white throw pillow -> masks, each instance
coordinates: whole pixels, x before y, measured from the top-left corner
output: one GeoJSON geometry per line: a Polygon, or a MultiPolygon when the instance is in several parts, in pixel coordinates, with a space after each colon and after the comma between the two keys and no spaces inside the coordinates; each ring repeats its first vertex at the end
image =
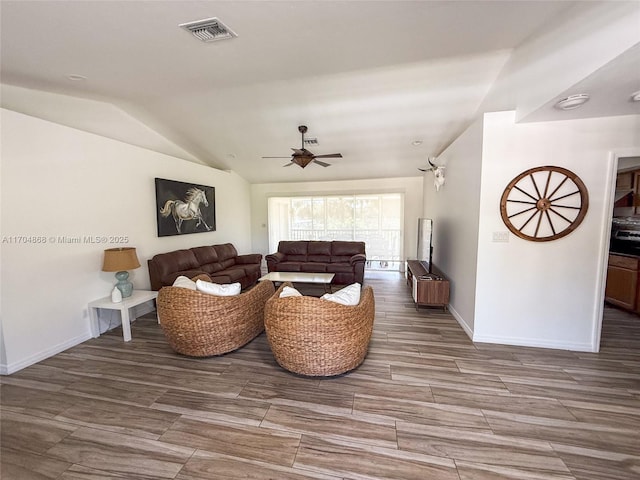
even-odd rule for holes
{"type": "Polygon", "coordinates": [[[173,284],[174,287],[184,288],[192,290],[196,290],[196,284],[197,283],[185,276],[181,276],[177,277],[173,284]]]}
{"type": "Polygon", "coordinates": [[[321,298],[327,300],[346,305],[353,306],[358,304],[360,300],[361,286],[358,282],[345,287],[337,292],[329,294],[329,293],[323,295],[321,298]]]}
{"type": "Polygon", "coordinates": [[[302,296],[302,295],[299,291],[294,288],[287,286],[285,286],[280,294],[280,298],[290,297],[297,296],[302,296]]]}
{"type": "Polygon", "coordinates": [[[218,284],[201,280],[196,280],[196,289],[200,292],[218,296],[232,296],[240,294],[241,290],[241,284],[238,282],[230,284],[218,284]]]}

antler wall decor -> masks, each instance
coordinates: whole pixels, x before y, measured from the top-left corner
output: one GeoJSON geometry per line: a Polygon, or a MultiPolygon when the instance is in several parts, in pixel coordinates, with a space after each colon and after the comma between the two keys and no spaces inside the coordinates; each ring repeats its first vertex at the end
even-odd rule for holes
{"type": "Polygon", "coordinates": [[[424,172],[428,172],[430,171],[434,173],[434,185],[437,191],[444,185],[445,181],[445,175],[444,171],[446,166],[439,166],[433,163],[436,157],[429,157],[428,161],[430,168],[425,169],[419,168],[420,171],[424,172]]]}

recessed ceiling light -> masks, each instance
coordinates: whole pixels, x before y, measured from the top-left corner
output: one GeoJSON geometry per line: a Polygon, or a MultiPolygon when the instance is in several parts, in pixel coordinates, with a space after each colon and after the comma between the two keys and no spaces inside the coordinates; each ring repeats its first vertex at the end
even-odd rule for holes
{"type": "Polygon", "coordinates": [[[67,77],[67,79],[74,81],[82,81],[87,80],[87,77],[77,74],[68,74],[67,77]]]}
{"type": "Polygon", "coordinates": [[[558,101],[555,105],[556,108],[563,110],[571,110],[577,108],[581,106],[589,100],[590,96],[587,94],[577,94],[569,96],[558,101]]]}
{"type": "Polygon", "coordinates": [[[640,102],[640,90],[631,94],[631,100],[635,102],[640,102]]]}
{"type": "Polygon", "coordinates": [[[413,146],[418,146],[422,144],[424,142],[421,140],[414,140],[412,143],[413,146]]]}

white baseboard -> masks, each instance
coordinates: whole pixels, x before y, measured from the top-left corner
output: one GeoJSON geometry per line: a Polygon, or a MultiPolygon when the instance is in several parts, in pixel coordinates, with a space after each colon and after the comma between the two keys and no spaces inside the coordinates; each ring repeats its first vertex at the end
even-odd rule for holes
{"type": "Polygon", "coordinates": [[[449,304],[449,310],[471,340],[475,343],[490,343],[504,345],[522,346],[538,348],[545,348],[574,351],[589,352],[593,353],[598,351],[595,345],[587,343],[578,343],[551,341],[547,339],[525,338],[512,337],[492,336],[475,335],[473,330],[453,307],[449,304]]]}
{"type": "Polygon", "coordinates": [[[448,309],[453,316],[457,321],[469,338],[473,341],[473,329],[468,325],[457,311],[450,305],[449,304],[448,309]]]}
{"type": "Polygon", "coordinates": [[[547,339],[526,338],[510,337],[492,336],[475,335],[472,340],[478,343],[489,343],[505,345],[522,346],[538,348],[543,348],[585,352],[589,352],[593,353],[597,351],[592,344],[586,343],[577,343],[557,341],[551,341],[547,339]]]}
{"type": "Polygon", "coordinates": [[[0,375],[9,375],[36,363],[66,350],[92,338],[89,330],[86,333],[46,349],[20,361],[9,364],[0,365],[0,375]]]}
{"type": "MultiPolygon", "coordinates": [[[[9,364],[0,364],[0,375],[9,375],[36,363],[66,350],[92,338],[91,331],[46,349],[20,361],[9,364]]],[[[154,301],[149,301],[132,308],[130,314],[132,320],[148,313],[155,311],[154,301]]],[[[118,321],[111,328],[120,327],[122,322],[118,321]]]]}

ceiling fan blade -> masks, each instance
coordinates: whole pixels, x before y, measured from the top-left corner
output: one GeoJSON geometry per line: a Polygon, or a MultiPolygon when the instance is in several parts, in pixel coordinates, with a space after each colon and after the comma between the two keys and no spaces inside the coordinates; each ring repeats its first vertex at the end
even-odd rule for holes
{"type": "Polygon", "coordinates": [[[284,159],[291,158],[288,156],[264,156],[260,158],[267,159],[284,159]]]}
{"type": "Polygon", "coordinates": [[[319,166],[326,167],[331,166],[331,164],[319,161],[320,160],[314,159],[314,161],[315,163],[321,165],[319,166]]]}
{"type": "Polygon", "coordinates": [[[282,166],[285,167],[289,167],[295,164],[292,162],[289,163],[282,166]]]}
{"type": "Polygon", "coordinates": [[[343,158],[342,154],[340,153],[333,153],[335,154],[316,155],[315,154],[314,158],[343,158]]]}

